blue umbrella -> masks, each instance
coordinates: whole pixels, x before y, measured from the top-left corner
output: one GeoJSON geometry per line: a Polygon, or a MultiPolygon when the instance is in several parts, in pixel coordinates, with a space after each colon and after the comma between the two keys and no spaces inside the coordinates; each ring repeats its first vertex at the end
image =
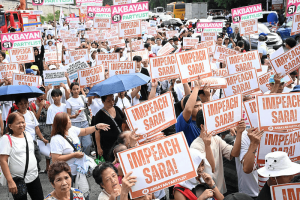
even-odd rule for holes
{"type": "Polygon", "coordinates": [[[15,100],[16,97],[21,95],[28,98],[33,98],[38,97],[44,94],[44,92],[34,86],[22,85],[7,85],[9,86],[4,86],[0,87],[0,101],[11,101],[15,100]]]}
{"type": "Polygon", "coordinates": [[[93,87],[88,94],[87,97],[99,95],[97,96],[104,96],[121,92],[137,87],[141,85],[147,84],[150,79],[150,77],[145,75],[141,73],[133,73],[131,74],[126,74],[116,75],[109,78],[101,82],[94,86],[93,87]]]}

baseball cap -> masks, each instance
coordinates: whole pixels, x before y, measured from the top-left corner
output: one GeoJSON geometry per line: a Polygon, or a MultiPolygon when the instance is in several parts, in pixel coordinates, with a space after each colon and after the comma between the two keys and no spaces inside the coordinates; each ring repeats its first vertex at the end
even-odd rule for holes
{"type": "MultiPolygon", "coordinates": [[[[274,76],[275,75],[271,75],[269,79],[269,83],[275,83],[274,76]]],[[[281,84],[283,81],[285,83],[287,81],[283,79],[285,78],[282,78],[281,80],[281,84]]]]}
{"type": "Polygon", "coordinates": [[[259,34],[259,36],[267,36],[268,34],[262,32],[262,33],[259,34]]]}
{"type": "Polygon", "coordinates": [[[34,71],[31,69],[26,69],[26,74],[31,74],[32,73],[33,75],[34,71]]]}
{"type": "Polygon", "coordinates": [[[293,90],[289,92],[300,92],[300,85],[296,85],[293,89],[293,90]]]}
{"type": "Polygon", "coordinates": [[[49,68],[50,70],[55,69],[56,69],[56,66],[54,65],[50,65],[49,68]]]}
{"type": "Polygon", "coordinates": [[[31,68],[33,70],[39,70],[39,69],[37,65],[32,65],[31,68]]]}

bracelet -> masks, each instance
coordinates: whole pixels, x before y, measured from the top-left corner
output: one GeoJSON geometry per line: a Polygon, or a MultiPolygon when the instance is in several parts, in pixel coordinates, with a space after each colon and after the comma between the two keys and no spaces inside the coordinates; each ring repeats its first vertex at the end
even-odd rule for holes
{"type": "Polygon", "coordinates": [[[95,130],[98,131],[99,130],[95,124],[95,130]]]}
{"type": "Polygon", "coordinates": [[[216,184],[215,184],[209,189],[214,189],[216,186],[216,184]]]}

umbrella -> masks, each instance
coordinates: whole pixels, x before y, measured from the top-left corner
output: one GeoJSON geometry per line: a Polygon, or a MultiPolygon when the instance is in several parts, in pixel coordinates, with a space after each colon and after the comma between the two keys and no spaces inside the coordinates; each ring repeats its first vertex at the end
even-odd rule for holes
{"type": "Polygon", "coordinates": [[[276,13],[271,13],[267,16],[267,20],[270,24],[270,21],[272,25],[276,25],[274,24],[278,22],[278,18],[276,13]]]}
{"type": "Polygon", "coordinates": [[[147,84],[150,79],[150,77],[145,75],[141,73],[133,73],[131,74],[126,74],[116,75],[109,78],[99,83],[92,88],[88,94],[87,97],[92,96],[96,96],[96,95],[100,96],[104,96],[108,95],[125,91],[141,85],[147,84]]]}
{"type": "Polygon", "coordinates": [[[177,26],[179,26],[183,24],[182,21],[179,21],[175,19],[171,19],[169,20],[163,21],[163,24],[166,26],[172,25],[177,26]]]}
{"type": "Polygon", "coordinates": [[[38,97],[44,94],[44,92],[34,86],[22,85],[7,85],[9,86],[4,86],[0,87],[0,101],[11,101],[15,100],[16,96],[22,95],[23,96],[29,98],[33,98],[38,97]]]}

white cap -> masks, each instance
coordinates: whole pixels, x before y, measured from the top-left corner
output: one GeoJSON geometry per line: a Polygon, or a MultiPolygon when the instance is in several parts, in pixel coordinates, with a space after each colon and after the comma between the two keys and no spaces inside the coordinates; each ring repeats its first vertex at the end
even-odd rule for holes
{"type": "Polygon", "coordinates": [[[50,65],[49,68],[50,70],[55,69],[56,69],[56,66],[54,65],[50,65]]]}

